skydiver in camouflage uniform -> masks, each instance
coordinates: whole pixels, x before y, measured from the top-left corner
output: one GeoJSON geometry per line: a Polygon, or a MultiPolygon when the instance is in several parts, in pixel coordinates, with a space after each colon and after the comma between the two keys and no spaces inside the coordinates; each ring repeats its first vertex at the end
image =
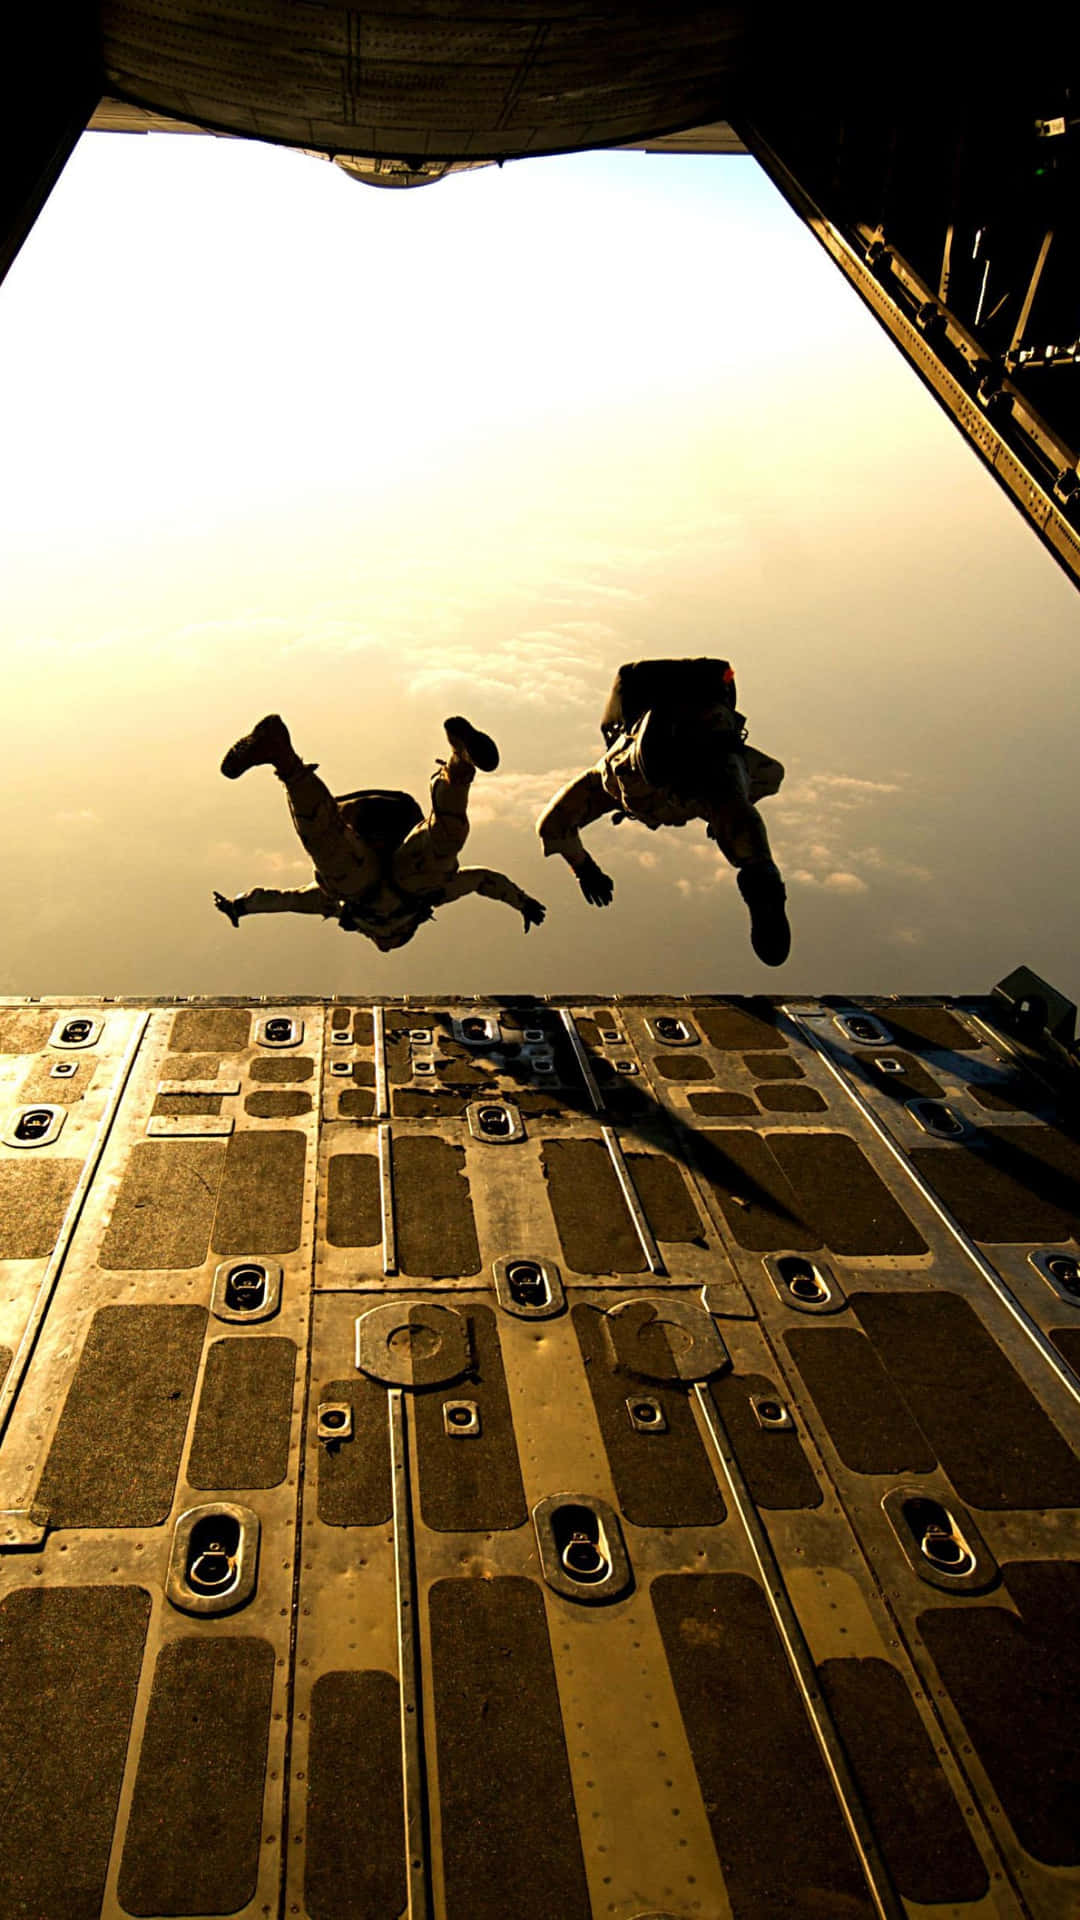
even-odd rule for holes
{"type": "Polygon", "coordinates": [[[431,809],[427,817],[408,794],[373,791],[334,798],[312,765],[299,759],[282,718],[271,714],[226,752],[220,771],[232,780],[258,765],[270,765],[284,784],[295,829],[316,870],[313,884],[301,889],[256,888],[232,898],[215,892],[214,903],[235,928],[249,914],[296,912],[337,920],[344,930],[363,933],[384,953],[405,945],[439,907],[474,893],[505,903],[522,914],[526,933],[544,920],[546,908],[499,872],[483,868],[458,868],[458,857],[468,836],[467,799],[476,770],[494,771],[500,758],[494,741],[458,715],[444,722],[452,753],[437,763],[431,784],[431,809]]]}
{"type": "Polygon", "coordinates": [[[790,932],[785,910],[786,892],[755,802],[777,791],[785,775],[781,763],[745,744],[745,721],[735,708],[734,672],[725,660],[701,659],[635,661],[619,669],[601,724],[606,749],[594,766],[563,787],[540,818],[537,829],[546,855],[559,854],[569,863],[589,904],[608,906],[615,886],[581,844],[581,830],[604,815],[637,820],[651,829],[700,819],[737,874],[737,884],[750,912],[752,949],[766,965],[781,966],[790,952],[790,932]]]}

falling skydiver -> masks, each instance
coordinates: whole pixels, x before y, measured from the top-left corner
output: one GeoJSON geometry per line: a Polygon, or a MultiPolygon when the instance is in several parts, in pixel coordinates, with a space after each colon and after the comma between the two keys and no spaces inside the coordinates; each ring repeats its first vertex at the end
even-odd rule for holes
{"type": "Polygon", "coordinates": [[[314,883],[302,889],[256,888],[232,898],[214,893],[215,906],[236,926],[250,914],[296,912],[337,920],[344,930],[363,933],[384,953],[405,945],[440,906],[474,893],[506,903],[522,914],[526,933],[544,920],[546,908],[502,874],[486,868],[458,868],[458,858],[468,834],[468,792],[477,769],[493,772],[500,758],[494,741],[458,715],[444,722],[451,749],[449,759],[437,762],[431,785],[431,811],[425,819],[418,803],[407,794],[375,790],[334,798],[312,765],[297,755],[283,719],[270,714],[230,748],[222,762],[221,773],[233,780],[257,765],[270,765],[284,784],[297,833],[315,868],[314,883]]]}
{"type": "Polygon", "coordinates": [[[750,912],[752,949],[765,964],[778,967],[789,957],[791,938],[785,908],[786,892],[755,802],[777,791],[785,775],[781,763],[745,744],[746,722],[736,710],[734,672],[725,660],[699,659],[634,661],[619,669],[600,725],[607,748],[594,766],[568,783],[552,800],[536,826],[546,855],[561,854],[573,871],[588,903],[605,907],[613,900],[614,884],[582,846],[580,830],[606,814],[636,820],[652,829],[704,819],[708,833],[737,872],[737,884],[750,912]]]}

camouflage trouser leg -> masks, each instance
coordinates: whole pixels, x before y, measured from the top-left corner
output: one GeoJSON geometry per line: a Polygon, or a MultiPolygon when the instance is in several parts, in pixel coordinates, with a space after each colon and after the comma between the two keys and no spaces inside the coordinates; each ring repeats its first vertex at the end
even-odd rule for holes
{"type": "Polygon", "coordinates": [[[364,892],[379,880],[379,862],[374,850],[345,823],[333,797],[313,766],[304,766],[285,782],[293,822],[301,842],[312,860],[320,887],[338,899],[346,899],[364,892]]]}
{"type": "Polygon", "coordinates": [[[459,855],[470,833],[467,812],[470,787],[475,771],[471,763],[455,755],[447,763],[437,762],[431,785],[431,810],[425,822],[414,828],[401,845],[394,858],[393,875],[395,883],[404,894],[434,891],[457,871],[459,855]]]}
{"type": "Polygon", "coordinates": [[[730,864],[737,868],[774,863],[765,825],[751,798],[751,791],[758,797],[776,791],[783,778],[783,767],[754,750],[724,755],[722,774],[713,785],[707,799],[706,814],[709,837],[715,841],[730,864]]]}

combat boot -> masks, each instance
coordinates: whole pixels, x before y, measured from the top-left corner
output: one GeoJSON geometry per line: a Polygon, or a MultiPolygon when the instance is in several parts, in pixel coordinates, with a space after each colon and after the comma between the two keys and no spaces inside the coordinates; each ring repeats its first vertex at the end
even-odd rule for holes
{"type": "Polygon", "coordinates": [[[773,862],[757,862],[738,870],[737,879],[739,890],[750,911],[751,927],[751,944],[756,955],[764,964],[775,967],[783,964],[790,954],[791,934],[785,910],[786,892],[781,876],[773,862]]]}
{"type": "Polygon", "coordinates": [[[269,765],[285,779],[301,765],[292,743],[287,727],[279,715],[273,714],[262,718],[250,732],[239,740],[228,750],[221,764],[221,774],[230,779],[235,779],[256,765],[269,765]]]}
{"type": "Polygon", "coordinates": [[[467,757],[475,767],[484,772],[492,772],[499,766],[499,750],[491,737],[472,726],[468,720],[461,716],[452,716],[444,721],[444,730],[452,747],[467,757]]]}

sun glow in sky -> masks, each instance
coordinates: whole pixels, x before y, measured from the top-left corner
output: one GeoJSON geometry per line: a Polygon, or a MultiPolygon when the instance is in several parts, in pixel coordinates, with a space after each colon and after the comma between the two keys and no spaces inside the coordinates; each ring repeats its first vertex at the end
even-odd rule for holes
{"type": "Polygon", "coordinates": [[[0,993],[979,991],[1022,960],[1078,994],[1073,712],[1079,683],[1076,594],[792,213],[750,160],[604,153],[490,168],[414,193],[375,193],[307,156],[214,138],[92,135],[83,140],[0,294],[0,640],[4,659],[3,870],[8,909],[0,993]],[[552,790],[595,757],[606,685],[622,659],[710,651],[733,659],[752,740],[788,765],[786,786],[762,808],[789,885],[794,957],[774,975],[752,957],[741,900],[703,831],[596,826],[591,849],[617,880],[613,907],[589,909],[562,863],[542,861],[532,822],[552,790]],[[268,709],[280,709],[335,791],[379,783],[423,791],[446,713],[464,711],[499,738],[501,772],[476,783],[467,861],[500,867],[549,904],[548,923],[527,937],[507,908],[479,898],[452,905],[395,956],[321,922],[273,917],[231,928],[210,906],[211,888],[306,884],[311,872],[266,769],[229,786],[216,771],[224,748],[268,709]]]}

